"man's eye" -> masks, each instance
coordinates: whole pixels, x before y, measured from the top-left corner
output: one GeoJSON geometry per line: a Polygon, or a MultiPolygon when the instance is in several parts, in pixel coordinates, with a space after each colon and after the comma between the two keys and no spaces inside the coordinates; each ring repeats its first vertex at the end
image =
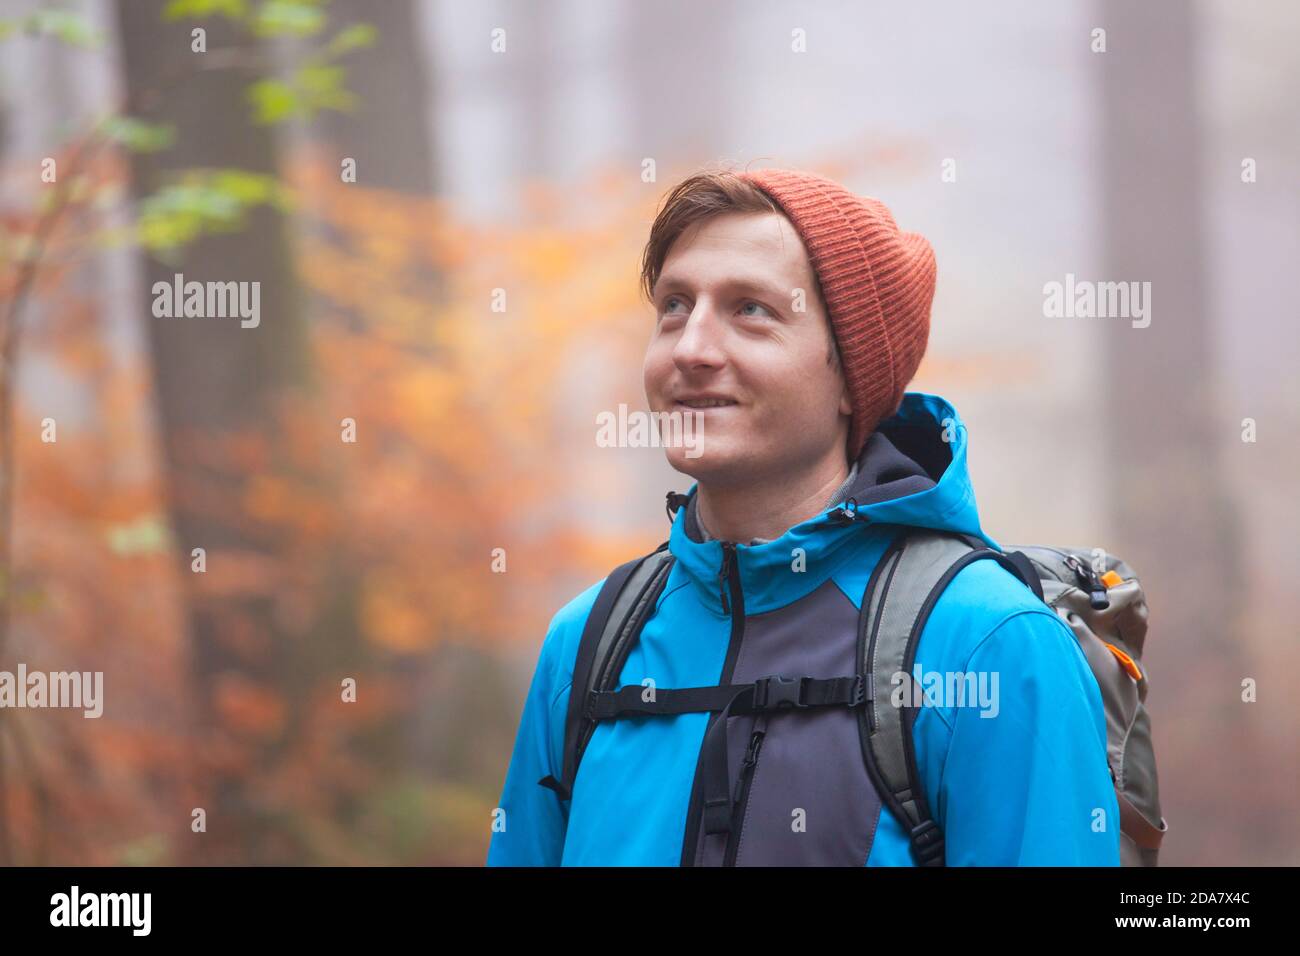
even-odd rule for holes
{"type": "Polygon", "coordinates": [[[742,306],[742,312],[748,316],[753,316],[764,315],[768,317],[774,317],[770,310],[758,303],[754,302],[750,302],[742,306]],[[752,308],[762,311],[756,312],[745,311],[752,308]]]}
{"type": "Polygon", "coordinates": [[[672,307],[674,303],[683,303],[682,299],[675,295],[667,297],[664,301],[662,311],[664,314],[673,311],[672,307]]]}

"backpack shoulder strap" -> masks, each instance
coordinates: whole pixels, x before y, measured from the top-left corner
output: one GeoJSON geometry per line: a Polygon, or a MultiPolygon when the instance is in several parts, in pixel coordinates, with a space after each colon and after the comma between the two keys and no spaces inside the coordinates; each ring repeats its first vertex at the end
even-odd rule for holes
{"type": "Polygon", "coordinates": [[[593,692],[613,689],[629,652],[663,589],[674,561],[666,540],[654,552],[621,565],[608,575],[587,617],[576,656],[565,724],[561,777],[547,776],[538,781],[540,785],[552,789],[564,800],[570,800],[578,765],[596,723],[591,717],[588,705],[593,692]]]}
{"type": "Polygon", "coordinates": [[[903,531],[881,558],[866,588],[861,608],[858,646],[862,673],[869,676],[873,689],[860,721],[868,770],[884,802],[909,835],[914,856],[920,866],[942,866],[944,861],[943,835],[932,817],[917,768],[913,736],[915,707],[893,707],[894,675],[904,673],[910,683],[919,637],[939,596],[958,571],[977,560],[994,559],[1042,597],[1041,585],[1030,563],[987,547],[981,539],[954,533],[912,529],[903,531]]]}

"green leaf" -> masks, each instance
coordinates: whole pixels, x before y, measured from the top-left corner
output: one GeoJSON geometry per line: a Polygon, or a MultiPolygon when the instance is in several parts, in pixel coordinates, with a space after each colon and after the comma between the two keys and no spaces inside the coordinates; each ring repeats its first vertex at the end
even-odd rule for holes
{"type": "Polygon", "coordinates": [[[266,0],[258,9],[252,24],[252,30],[256,35],[265,37],[276,36],[306,37],[316,35],[327,25],[325,15],[315,4],[296,0],[266,0]]]}
{"type": "Polygon", "coordinates": [[[170,0],[163,12],[163,20],[168,21],[189,18],[199,19],[217,15],[221,15],[233,20],[243,20],[248,16],[247,0],[170,0]]]}
{"type": "Polygon", "coordinates": [[[126,866],[158,866],[167,864],[171,845],[164,834],[149,834],[122,845],[116,851],[118,865],[126,866]]]}
{"type": "Polygon", "coordinates": [[[267,206],[284,209],[289,207],[288,193],[274,176],[235,169],[193,170],[178,182],[167,185],[142,201],[137,222],[137,235],[142,245],[157,254],[176,250],[206,235],[234,232],[243,227],[247,214],[256,207],[267,206]]]}
{"type": "Polygon", "coordinates": [[[169,542],[168,525],[159,513],[144,514],[132,522],[110,526],[106,532],[111,551],[117,555],[126,556],[166,552],[169,542]]]}
{"type": "Polygon", "coordinates": [[[102,250],[111,250],[125,248],[139,238],[136,229],[130,226],[120,225],[115,225],[98,230],[92,237],[92,245],[102,250]]]}
{"type": "Polygon", "coordinates": [[[102,36],[93,30],[88,21],[79,14],[72,11],[51,7],[46,7],[31,14],[23,20],[26,31],[31,35],[44,36],[53,36],[60,40],[73,46],[84,47],[96,46],[101,42],[102,36]]]}
{"type": "Polygon", "coordinates": [[[378,32],[375,26],[369,23],[355,23],[345,28],[332,38],[326,48],[326,53],[331,56],[336,56],[349,52],[354,49],[372,46],[378,36],[378,32]]]}
{"type": "Polygon", "coordinates": [[[247,94],[254,107],[254,122],[262,125],[275,123],[295,115],[300,112],[297,95],[294,89],[283,81],[268,79],[255,82],[249,86],[247,94]]]}
{"type": "Polygon", "coordinates": [[[301,66],[295,71],[294,78],[297,85],[305,92],[313,96],[328,96],[341,89],[341,83],[344,73],[341,67],[315,64],[301,66]]]}
{"type": "Polygon", "coordinates": [[[276,123],[291,117],[310,117],[320,110],[352,110],[356,103],[356,97],[342,85],[346,75],[342,67],[313,62],[296,69],[288,82],[281,80],[262,80],[249,85],[248,94],[254,108],[254,121],[260,124],[276,123]]]}
{"type": "Polygon", "coordinates": [[[212,176],[212,188],[219,193],[243,205],[252,205],[268,202],[272,196],[280,187],[277,181],[271,176],[239,170],[218,170],[212,176]]]}
{"type": "Polygon", "coordinates": [[[141,153],[156,152],[170,147],[174,139],[174,128],[168,125],[148,123],[129,116],[114,116],[104,121],[103,128],[106,135],[133,152],[141,153]]]}
{"type": "Polygon", "coordinates": [[[300,89],[306,114],[310,116],[320,109],[350,110],[355,104],[356,97],[342,85],[346,75],[342,67],[314,63],[302,66],[294,74],[295,85],[300,89]]]}

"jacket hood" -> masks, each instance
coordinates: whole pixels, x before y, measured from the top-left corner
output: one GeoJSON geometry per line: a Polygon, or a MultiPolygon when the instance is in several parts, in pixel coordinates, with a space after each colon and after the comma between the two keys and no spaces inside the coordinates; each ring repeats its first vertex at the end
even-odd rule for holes
{"type": "MultiPolygon", "coordinates": [[[[772,609],[793,601],[819,586],[855,549],[866,530],[879,525],[907,526],[952,531],[977,537],[999,551],[999,544],[981,530],[974,492],[967,468],[967,430],[952,404],[938,395],[907,391],[897,412],[877,426],[858,457],[856,478],[846,492],[844,505],[831,506],[768,542],[734,545],[748,614],[772,609]],[[791,574],[792,555],[802,557],[807,573],[791,574]],[[853,520],[845,520],[844,511],[853,513],[853,520]]],[[[701,539],[694,517],[698,482],[687,491],[685,507],[678,508],[668,544],[682,570],[699,586],[704,601],[721,614],[718,576],[723,560],[723,542],[701,539]]]]}

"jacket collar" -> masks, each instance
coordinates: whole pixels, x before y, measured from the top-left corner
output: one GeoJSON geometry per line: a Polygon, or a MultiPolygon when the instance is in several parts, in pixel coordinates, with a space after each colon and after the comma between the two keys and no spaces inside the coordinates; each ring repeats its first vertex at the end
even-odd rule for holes
{"type": "MultiPolygon", "coordinates": [[[[940,396],[908,391],[895,415],[881,423],[865,444],[857,463],[858,474],[847,493],[845,504],[827,508],[768,542],[734,545],[747,615],[782,607],[816,589],[858,550],[864,535],[880,525],[904,525],[955,531],[980,537],[993,547],[998,545],[981,530],[974,495],[966,465],[967,430],[951,404],[940,396]],[[803,573],[792,573],[793,562],[802,555],[803,573]],[[855,512],[854,520],[844,520],[844,511],[855,512]]],[[[723,566],[723,542],[701,539],[695,515],[698,486],[691,485],[685,506],[677,509],[668,547],[709,608],[722,615],[719,574],[723,566]]]]}

